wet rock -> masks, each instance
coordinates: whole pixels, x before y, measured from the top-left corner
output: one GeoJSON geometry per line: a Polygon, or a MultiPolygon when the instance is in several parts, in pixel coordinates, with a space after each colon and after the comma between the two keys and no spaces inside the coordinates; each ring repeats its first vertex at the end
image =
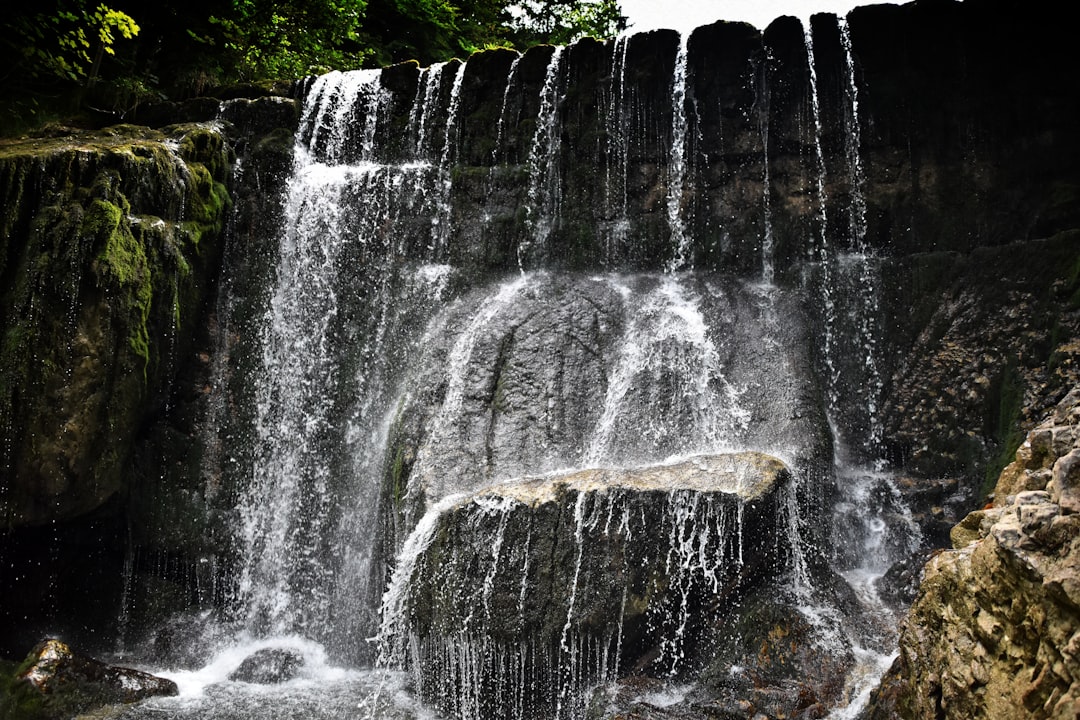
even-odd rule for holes
{"type": "Polygon", "coordinates": [[[109,665],[75,653],[64,643],[54,638],[42,642],[32,650],[16,673],[14,681],[9,687],[7,702],[15,703],[17,708],[8,716],[21,718],[62,719],[107,705],[133,703],[153,696],[173,696],[179,693],[177,686],[173,681],[133,669],[109,665]]]}
{"type": "Polygon", "coordinates": [[[391,526],[409,531],[427,507],[454,492],[466,492],[522,475],[597,464],[653,463],[717,444],[751,448],[784,447],[794,469],[807,477],[821,477],[830,454],[827,426],[808,375],[806,319],[797,296],[768,299],[783,325],[763,336],[762,297],[728,277],[689,275],[672,279],[638,276],[584,277],[539,273],[469,293],[434,321],[423,343],[414,381],[391,432],[389,456],[399,458],[385,480],[384,495],[393,499],[391,526]]]}
{"type": "Polygon", "coordinates": [[[910,557],[891,566],[877,582],[876,587],[882,599],[897,607],[907,607],[914,600],[922,579],[923,568],[928,559],[937,550],[925,550],[914,554],[910,557]]]}
{"type": "Polygon", "coordinates": [[[304,657],[298,651],[286,648],[264,648],[247,657],[236,670],[228,676],[229,680],[258,684],[274,684],[286,682],[296,677],[304,662],[304,657]]]}
{"type": "Polygon", "coordinates": [[[806,606],[788,593],[766,585],[749,594],[740,603],[738,617],[717,645],[712,660],[702,671],[702,684],[707,691],[708,707],[726,712],[721,717],[751,718],[762,712],[766,717],[809,718],[824,717],[828,710],[841,700],[846,676],[854,662],[850,646],[824,618],[806,611],[806,606]]]}
{"type": "Polygon", "coordinates": [[[451,497],[422,520],[408,541],[384,603],[383,658],[413,669],[420,695],[452,715],[545,717],[558,707],[584,707],[583,690],[591,684],[631,672],[658,677],[675,676],[706,664],[742,616],[737,601],[751,588],[777,580],[790,565],[792,550],[785,528],[783,499],[791,474],[781,461],[758,452],[697,457],[677,464],[630,469],[584,470],[573,474],[508,482],[464,497],[451,497]],[[526,693],[518,678],[531,678],[526,693]]]}

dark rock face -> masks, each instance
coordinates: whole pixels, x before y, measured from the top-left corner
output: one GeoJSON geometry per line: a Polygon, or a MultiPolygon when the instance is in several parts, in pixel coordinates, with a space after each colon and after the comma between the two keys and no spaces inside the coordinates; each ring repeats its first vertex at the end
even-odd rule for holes
{"type": "Polygon", "coordinates": [[[3,699],[4,703],[14,703],[6,709],[5,717],[58,720],[110,704],[131,703],[154,696],[171,696],[179,693],[176,684],[170,680],[132,669],[108,665],[76,654],[60,640],[50,639],[38,644],[27,657],[3,699]]]}
{"type": "Polygon", "coordinates": [[[396,459],[385,478],[384,497],[395,499],[390,522],[408,531],[425,509],[444,497],[524,475],[577,466],[655,462],[699,448],[724,446],[782,448],[805,476],[818,476],[829,461],[828,440],[808,369],[806,323],[797,298],[773,296],[726,277],[583,276],[534,273],[474,291],[458,299],[430,322],[413,363],[415,370],[391,431],[388,454],[396,459]]]}
{"type": "Polygon", "coordinates": [[[194,585],[206,602],[212,599],[221,535],[208,527],[221,516],[207,506],[219,484],[201,477],[204,432],[197,427],[212,393],[217,295],[225,282],[243,293],[244,287],[221,277],[222,263],[238,268],[237,254],[253,252],[252,266],[268,258],[252,238],[270,236],[281,206],[271,186],[290,165],[291,126],[276,147],[272,127],[295,124],[295,102],[274,100],[213,103],[225,117],[245,124],[171,125],[160,130],[123,126],[91,134],[3,142],[2,155],[5,216],[0,251],[2,354],[0,358],[0,509],[4,525],[3,554],[11,569],[0,581],[6,600],[1,612],[4,652],[21,652],[50,627],[87,644],[117,620],[126,557],[135,594],[146,598],[131,617],[137,621],[188,604],[194,585]],[[262,189],[239,190],[233,185],[232,168],[237,151],[262,189]],[[102,599],[93,609],[81,602],[86,594],[102,599]],[[56,592],[58,575],[70,593],[56,592]]]}
{"type": "Polygon", "coordinates": [[[195,328],[179,328],[177,314],[190,311],[195,317],[209,294],[208,277],[218,260],[214,243],[226,220],[228,152],[219,133],[199,126],[175,127],[167,134],[122,125],[98,136],[8,143],[4,148],[6,217],[0,256],[4,293],[0,323],[4,330],[0,423],[6,428],[2,462],[17,482],[5,483],[4,516],[7,526],[24,527],[73,518],[93,511],[123,489],[133,442],[141,421],[162,398],[154,393],[168,382],[172,352],[195,328]]]}
{"type": "MultiPolygon", "coordinates": [[[[777,459],[756,453],[694,457],[678,464],[622,470],[586,470],[567,475],[503,483],[467,496],[449,498],[423,519],[406,543],[401,563],[384,601],[383,654],[388,661],[413,667],[421,697],[456,717],[545,717],[582,712],[585,688],[629,671],[677,678],[700,670],[721,648],[739,643],[745,628],[738,628],[740,599],[752,588],[769,587],[773,603],[778,602],[777,579],[795,563],[788,530],[786,494],[792,492],[790,471],[777,459]]],[[[814,638],[805,637],[808,653],[814,638]]],[[[754,662],[748,673],[761,671],[754,662]]]]}
{"type": "Polygon", "coordinates": [[[245,659],[238,668],[229,675],[229,680],[259,684],[275,684],[285,682],[295,677],[304,663],[304,656],[297,651],[284,648],[265,648],[254,653],[245,659]]]}

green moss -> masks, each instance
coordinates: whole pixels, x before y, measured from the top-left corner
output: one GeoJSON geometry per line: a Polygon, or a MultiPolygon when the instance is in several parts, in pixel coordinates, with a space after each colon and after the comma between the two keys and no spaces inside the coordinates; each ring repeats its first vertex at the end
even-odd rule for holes
{"type": "Polygon", "coordinates": [[[18,679],[19,675],[28,670],[33,665],[33,657],[29,656],[20,663],[6,661],[0,662],[0,720],[35,720],[48,717],[45,706],[43,695],[26,682],[18,679]]]}
{"type": "Polygon", "coordinates": [[[143,360],[144,372],[150,359],[148,323],[153,295],[152,275],[144,246],[134,235],[123,209],[114,203],[95,198],[90,204],[85,213],[82,225],[82,234],[95,240],[102,248],[96,259],[100,279],[119,290],[130,314],[131,326],[129,331],[128,342],[133,351],[143,360]]]}
{"type": "Polygon", "coordinates": [[[215,230],[220,230],[225,210],[229,207],[230,198],[227,189],[222,183],[214,181],[209,169],[205,165],[194,163],[189,166],[193,186],[187,201],[187,221],[203,226],[203,230],[211,228],[215,230]]]}

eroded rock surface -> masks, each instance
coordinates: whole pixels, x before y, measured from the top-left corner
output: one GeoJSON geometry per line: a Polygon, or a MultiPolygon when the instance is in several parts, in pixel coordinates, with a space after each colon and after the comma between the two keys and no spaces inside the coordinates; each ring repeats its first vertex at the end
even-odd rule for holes
{"type": "Polygon", "coordinates": [[[952,532],[955,549],[936,554],[925,567],[923,583],[901,631],[901,656],[878,693],[874,717],[1015,718],[1075,719],[1080,703],[1080,509],[1076,501],[1080,475],[1080,387],[1069,393],[1057,406],[1050,417],[1028,434],[1014,461],[1000,475],[993,504],[966,517],[952,532]]]}

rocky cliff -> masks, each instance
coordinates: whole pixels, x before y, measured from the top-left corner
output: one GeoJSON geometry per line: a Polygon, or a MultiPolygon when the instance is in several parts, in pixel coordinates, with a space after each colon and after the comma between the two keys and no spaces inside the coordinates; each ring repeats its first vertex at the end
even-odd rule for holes
{"type": "MultiPolygon", "coordinates": [[[[124,124],[97,132],[51,129],[31,138],[3,141],[0,151],[5,212],[0,245],[2,356],[0,363],[0,454],[5,602],[2,614],[14,647],[43,632],[42,618],[86,614],[87,622],[60,623],[80,639],[86,625],[114,624],[125,555],[131,563],[131,540],[163,554],[149,562],[192,552],[191,545],[205,544],[206,516],[198,470],[205,449],[197,423],[204,412],[223,263],[236,264],[236,253],[251,253],[245,265],[257,265],[262,254],[250,235],[265,236],[276,214],[275,192],[259,196],[256,182],[239,187],[234,172],[238,154],[269,189],[287,166],[295,110],[292,101],[236,101],[221,111],[214,101],[211,121],[150,127],[124,124]],[[284,163],[272,131],[285,124],[284,163]],[[100,599],[100,613],[83,605],[86,595],[100,599]]],[[[166,115],[172,120],[192,115],[190,109],[166,115]]]]}
{"type": "Polygon", "coordinates": [[[1027,435],[1014,460],[1000,475],[991,504],[970,514],[952,530],[953,548],[935,555],[926,566],[917,597],[901,628],[899,659],[882,683],[871,718],[1076,718],[1080,700],[1080,389],[1074,389],[1057,405],[1049,416],[1027,435]]]}

